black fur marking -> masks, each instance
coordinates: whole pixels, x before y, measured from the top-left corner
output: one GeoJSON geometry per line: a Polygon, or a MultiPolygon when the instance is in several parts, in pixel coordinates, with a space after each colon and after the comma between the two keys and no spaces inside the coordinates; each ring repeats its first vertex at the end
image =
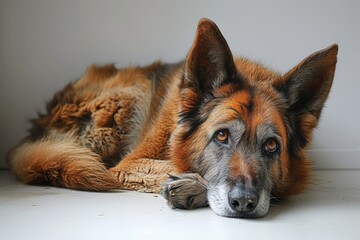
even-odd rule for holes
{"type": "Polygon", "coordinates": [[[281,94],[285,104],[286,104],[285,109],[282,114],[284,120],[288,123],[286,126],[287,129],[288,149],[291,159],[297,159],[299,158],[298,154],[300,150],[306,146],[309,142],[300,128],[299,119],[302,113],[309,112],[309,108],[311,103],[311,98],[314,97],[307,93],[304,93],[305,90],[300,90],[298,86],[294,86],[296,80],[292,77],[284,83],[280,85],[274,85],[275,89],[281,94]],[[294,96],[298,96],[295,100],[295,102],[290,102],[290,98],[294,96]]]}
{"type": "Polygon", "coordinates": [[[255,89],[254,87],[250,87],[249,86],[248,91],[250,95],[250,100],[248,105],[247,106],[249,113],[252,113],[254,109],[254,101],[255,89]]]}
{"type": "Polygon", "coordinates": [[[297,114],[293,112],[289,112],[287,117],[289,124],[289,129],[287,129],[288,147],[288,151],[292,159],[297,159],[299,150],[305,147],[308,143],[308,141],[301,131],[298,122],[299,122],[297,114]]]}
{"type": "Polygon", "coordinates": [[[30,122],[32,126],[28,131],[30,134],[30,136],[29,136],[32,141],[36,141],[38,139],[42,138],[45,134],[45,130],[41,124],[40,122],[42,118],[43,119],[47,117],[47,115],[45,114],[38,113],[38,118],[36,119],[31,119],[30,122]]]}
{"type": "Polygon", "coordinates": [[[184,141],[188,139],[206,120],[211,112],[202,113],[202,105],[204,104],[197,104],[197,106],[190,111],[188,112],[183,112],[179,114],[180,119],[178,123],[188,123],[189,125],[189,130],[182,136],[182,140],[184,141]]]}
{"type": "Polygon", "coordinates": [[[155,70],[150,73],[149,73],[147,77],[152,80],[153,87],[156,89],[160,86],[162,81],[163,81],[168,78],[166,76],[171,73],[175,71],[173,70],[176,69],[184,65],[184,61],[179,61],[181,62],[170,64],[165,64],[159,63],[159,67],[158,65],[155,70]]]}
{"type": "Polygon", "coordinates": [[[179,115],[179,119],[178,123],[181,124],[188,124],[189,130],[182,136],[182,140],[184,141],[188,139],[208,118],[210,114],[212,109],[217,105],[222,98],[223,97],[215,97],[212,93],[208,93],[201,98],[199,99],[198,97],[198,102],[194,108],[189,111],[185,112],[180,112],[179,115]]]}
{"type": "MultiPolygon", "coordinates": [[[[205,122],[209,115],[211,111],[206,111],[206,109],[212,109],[218,104],[221,99],[229,97],[233,94],[238,91],[244,87],[243,81],[240,75],[234,73],[231,77],[224,79],[218,87],[221,87],[228,84],[232,85],[232,89],[231,93],[225,96],[214,96],[215,89],[211,88],[203,89],[199,89],[190,81],[185,81],[185,74],[179,87],[182,89],[189,88],[193,89],[200,95],[196,104],[194,108],[189,111],[179,113],[179,119],[178,124],[186,123],[190,123],[189,129],[182,137],[183,141],[187,140],[193,133],[195,131],[205,122]],[[212,106],[208,106],[209,103],[212,106]]],[[[251,101],[249,106],[247,106],[252,112],[253,108],[253,101],[251,101]]],[[[255,89],[251,89],[253,95],[254,90],[255,89]]]]}

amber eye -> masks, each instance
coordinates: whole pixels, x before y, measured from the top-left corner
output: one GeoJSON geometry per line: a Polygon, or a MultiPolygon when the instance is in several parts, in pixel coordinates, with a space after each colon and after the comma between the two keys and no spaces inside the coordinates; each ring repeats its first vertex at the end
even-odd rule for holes
{"type": "Polygon", "coordinates": [[[279,144],[277,140],[273,138],[269,138],[265,143],[264,147],[266,152],[272,154],[270,153],[275,153],[278,149],[279,148],[279,144]]]}
{"type": "Polygon", "coordinates": [[[229,133],[227,129],[223,129],[218,131],[217,131],[215,135],[216,140],[220,143],[227,143],[228,141],[229,133]]]}

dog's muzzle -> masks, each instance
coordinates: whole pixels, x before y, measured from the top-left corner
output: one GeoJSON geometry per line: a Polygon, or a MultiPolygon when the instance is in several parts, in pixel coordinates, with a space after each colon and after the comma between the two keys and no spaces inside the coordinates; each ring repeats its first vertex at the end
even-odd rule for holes
{"type": "Polygon", "coordinates": [[[243,186],[239,186],[239,184],[235,184],[230,190],[228,196],[228,198],[229,204],[233,211],[237,212],[241,214],[246,214],[251,212],[255,210],[259,202],[259,197],[255,190],[251,188],[250,189],[243,186]]]}
{"type": "Polygon", "coordinates": [[[208,201],[210,206],[215,213],[221,216],[227,217],[244,218],[258,218],[264,216],[268,213],[270,204],[270,189],[264,188],[258,188],[251,184],[245,184],[241,181],[229,184],[228,182],[220,184],[215,186],[211,186],[208,190],[208,201]]]}

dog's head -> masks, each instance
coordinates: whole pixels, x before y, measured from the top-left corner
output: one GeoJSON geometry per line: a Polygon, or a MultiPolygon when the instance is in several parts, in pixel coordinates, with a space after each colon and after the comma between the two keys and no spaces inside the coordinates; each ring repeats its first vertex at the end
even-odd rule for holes
{"type": "Polygon", "coordinates": [[[324,50],[312,54],[287,73],[281,76],[259,65],[244,59],[234,59],[224,38],[215,24],[209,20],[204,19],[199,22],[195,41],[186,59],[183,79],[180,88],[180,98],[179,121],[172,138],[172,157],[179,168],[186,172],[198,172],[208,181],[208,200],[211,207],[217,214],[229,217],[261,217],[268,213],[271,197],[281,198],[301,192],[308,184],[309,163],[305,156],[304,149],[311,139],[312,131],[317,124],[325,101],[329,93],[332,84],[336,63],[338,47],[334,45],[324,50]]]}

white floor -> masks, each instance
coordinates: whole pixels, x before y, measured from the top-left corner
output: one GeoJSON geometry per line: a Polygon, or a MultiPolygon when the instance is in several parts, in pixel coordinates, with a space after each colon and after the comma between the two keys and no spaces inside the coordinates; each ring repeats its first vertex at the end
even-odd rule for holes
{"type": "Polygon", "coordinates": [[[8,171],[0,171],[0,238],[5,240],[10,239],[113,239],[242,239],[347,239],[360,239],[360,171],[314,171],[314,183],[308,192],[272,207],[269,214],[265,218],[251,220],[245,219],[232,219],[220,217],[215,214],[208,208],[196,210],[173,210],[168,208],[164,199],[159,195],[129,192],[101,193],[82,192],[43,186],[27,186],[17,182],[8,171]]]}

